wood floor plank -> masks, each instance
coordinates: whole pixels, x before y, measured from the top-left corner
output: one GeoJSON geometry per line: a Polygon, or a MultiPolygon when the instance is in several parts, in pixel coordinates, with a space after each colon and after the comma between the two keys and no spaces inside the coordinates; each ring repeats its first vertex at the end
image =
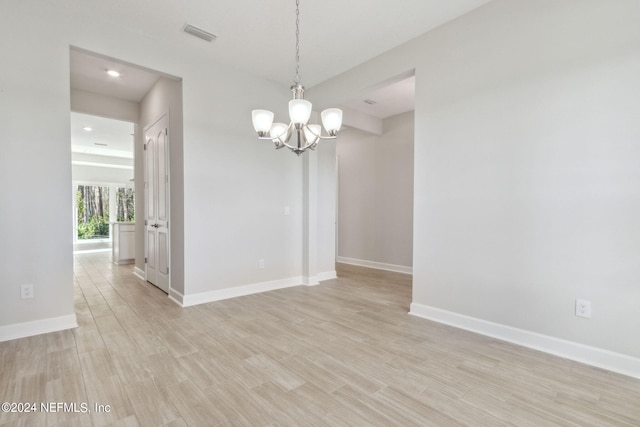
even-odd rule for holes
{"type": "Polygon", "coordinates": [[[293,355],[281,361],[289,371],[296,375],[306,383],[310,383],[319,389],[325,392],[330,392],[335,390],[345,384],[345,380],[336,375],[330,370],[325,369],[307,358],[303,355],[293,355]]]}
{"type": "Polygon", "coordinates": [[[383,388],[386,385],[369,377],[350,366],[344,363],[332,356],[328,356],[314,362],[337,376],[348,385],[352,386],[357,389],[361,390],[365,393],[371,394],[383,388]]]}
{"type": "Polygon", "coordinates": [[[352,409],[360,416],[366,419],[373,425],[392,425],[413,426],[417,427],[435,424],[427,424],[426,419],[416,419],[406,413],[403,409],[393,405],[388,405],[380,400],[373,394],[366,393],[347,384],[332,392],[334,396],[352,409]]]}
{"type": "Polygon", "coordinates": [[[279,385],[285,390],[292,390],[301,385],[304,384],[304,380],[291,371],[284,365],[266,355],[258,354],[246,359],[246,362],[256,370],[261,372],[268,380],[279,385]]]}
{"type": "Polygon", "coordinates": [[[127,397],[131,405],[137,421],[144,426],[153,426],[164,425],[175,421],[181,418],[180,414],[166,394],[159,388],[155,384],[150,378],[142,381],[133,383],[128,383],[123,385],[127,397]]]}
{"type": "Polygon", "coordinates": [[[451,412],[448,408],[445,410],[438,409],[421,399],[415,398],[416,393],[408,393],[403,390],[402,391],[394,387],[388,386],[379,391],[374,394],[375,399],[388,407],[395,408],[418,425],[451,426],[460,426],[464,424],[460,420],[456,419],[456,414],[451,412]]]}
{"type": "Polygon", "coordinates": [[[427,389],[419,394],[411,395],[416,399],[443,413],[450,414],[454,414],[456,420],[466,425],[472,426],[476,425],[497,427],[510,425],[514,425],[506,420],[501,420],[490,413],[467,403],[453,395],[444,388],[438,387],[439,388],[427,389]]]}
{"type": "Polygon", "coordinates": [[[304,424],[309,426],[322,425],[326,414],[321,408],[291,391],[286,391],[279,386],[270,382],[266,382],[261,385],[252,389],[252,393],[258,396],[263,405],[271,407],[280,414],[287,414],[287,418],[295,423],[295,420],[304,420],[304,424]]]}
{"type": "MultiPolygon", "coordinates": [[[[89,381],[85,382],[85,387],[87,394],[87,401],[91,410],[90,415],[94,426],[103,426],[122,422],[131,416],[135,416],[132,404],[126,394],[122,384],[117,376],[102,376],[98,382],[93,382],[89,381]],[[96,405],[108,406],[109,410],[105,410],[100,412],[94,410],[96,405]]],[[[130,419],[127,423],[131,423],[130,419]]]]}
{"type": "Polygon", "coordinates": [[[228,420],[223,410],[222,412],[219,407],[211,402],[206,394],[194,384],[188,380],[166,386],[166,391],[169,399],[179,412],[182,418],[188,425],[195,426],[216,426],[228,420]]]}

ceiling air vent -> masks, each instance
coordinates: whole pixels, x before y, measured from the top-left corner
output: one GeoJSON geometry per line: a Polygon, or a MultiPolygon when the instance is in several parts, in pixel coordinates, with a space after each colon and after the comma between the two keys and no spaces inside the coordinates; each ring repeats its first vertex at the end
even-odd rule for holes
{"type": "Polygon", "coordinates": [[[363,102],[367,104],[372,105],[376,104],[376,101],[375,101],[371,99],[365,99],[363,102]]]}
{"type": "Polygon", "coordinates": [[[210,42],[217,38],[217,36],[204,30],[189,24],[186,24],[183,30],[185,32],[206,41],[210,42]]]}

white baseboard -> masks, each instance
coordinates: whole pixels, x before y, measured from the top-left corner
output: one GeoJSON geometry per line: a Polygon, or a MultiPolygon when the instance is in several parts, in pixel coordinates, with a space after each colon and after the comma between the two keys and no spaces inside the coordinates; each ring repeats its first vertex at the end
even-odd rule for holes
{"type": "Polygon", "coordinates": [[[183,307],[185,307],[183,304],[184,299],[184,295],[181,293],[175,290],[170,288],[169,291],[168,296],[170,300],[183,307]]]}
{"type": "Polygon", "coordinates": [[[78,327],[76,316],[77,315],[73,314],[71,315],[63,316],[14,324],[2,326],[0,326],[0,342],[32,336],[74,328],[78,327]]]}
{"type": "Polygon", "coordinates": [[[247,285],[216,290],[194,294],[183,295],[173,290],[169,297],[183,307],[187,307],[200,304],[259,293],[296,286],[303,285],[303,277],[293,277],[290,278],[247,285]]]}
{"type": "Polygon", "coordinates": [[[319,282],[335,279],[337,278],[337,273],[334,269],[333,271],[318,273],[317,277],[319,282]]]}
{"type": "Polygon", "coordinates": [[[630,356],[553,337],[476,318],[421,304],[411,303],[409,314],[430,320],[523,346],[561,357],[621,374],[640,379],[640,359],[630,356]]]}
{"type": "Polygon", "coordinates": [[[314,276],[302,276],[302,284],[308,286],[314,286],[320,284],[320,282],[337,278],[337,274],[335,270],[327,272],[321,272],[314,276]]]}
{"type": "Polygon", "coordinates": [[[338,278],[335,271],[319,273],[317,276],[306,277],[302,276],[235,287],[211,291],[190,295],[185,295],[172,289],[169,290],[169,298],[180,306],[185,307],[216,301],[259,293],[301,285],[312,286],[318,285],[322,281],[338,278]]]}
{"type": "Polygon", "coordinates": [[[413,270],[412,267],[383,263],[372,261],[356,259],[345,257],[337,256],[337,262],[347,264],[371,268],[376,269],[389,271],[402,273],[407,274],[413,274],[413,270]]]}
{"type": "Polygon", "coordinates": [[[301,284],[307,286],[314,286],[319,284],[318,276],[302,276],[301,280],[301,284]]]}
{"type": "Polygon", "coordinates": [[[146,275],[144,270],[137,268],[139,267],[134,267],[133,274],[137,277],[143,280],[146,280],[146,275]]]}

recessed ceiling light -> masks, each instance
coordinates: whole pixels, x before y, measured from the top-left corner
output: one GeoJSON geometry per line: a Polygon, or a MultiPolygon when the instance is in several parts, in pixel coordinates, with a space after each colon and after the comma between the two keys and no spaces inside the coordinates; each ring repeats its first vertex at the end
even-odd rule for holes
{"type": "Polygon", "coordinates": [[[109,145],[105,143],[102,143],[94,142],[94,145],[99,146],[105,146],[105,147],[109,145]]]}
{"type": "Polygon", "coordinates": [[[119,77],[120,75],[120,73],[118,71],[114,70],[107,70],[107,74],[108,74],[112,77],[119,77]]]}
{"type": "Polygon", "coordinates": [[[92,127],[88,126],[84,126],[86,127],[83,127],[83,131],[84,130],[88,132],[91,132],[93,130],[92,127]]]}

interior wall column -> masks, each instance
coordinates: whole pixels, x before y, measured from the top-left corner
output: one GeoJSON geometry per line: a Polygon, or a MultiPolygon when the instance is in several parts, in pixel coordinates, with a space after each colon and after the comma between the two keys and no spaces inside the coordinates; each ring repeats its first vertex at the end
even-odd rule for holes
{"type": "Polygon", "coordinates": [[[319,284],[318,275],[318,220],[317,216],[318,190],[318,156],[315,151],[309,150],[302,154],[303,168],[303,272],[303,284],[310,286],[319,284]]]}

